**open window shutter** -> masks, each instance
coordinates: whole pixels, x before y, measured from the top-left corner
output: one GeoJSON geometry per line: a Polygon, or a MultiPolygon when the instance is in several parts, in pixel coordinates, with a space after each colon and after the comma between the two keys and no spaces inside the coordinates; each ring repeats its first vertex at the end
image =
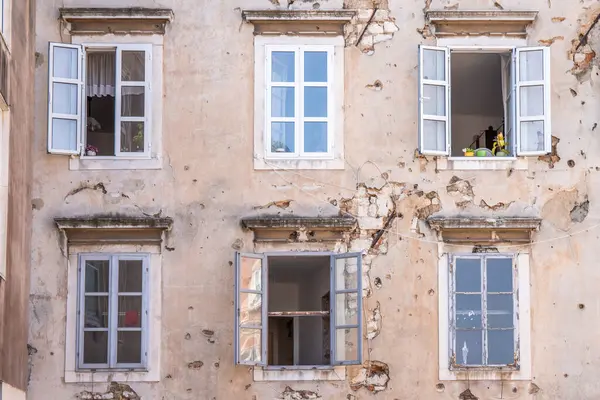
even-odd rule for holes
{"type": "Polygon", "coordinates": [[[266,259],[265,255],[236,253],[235,272],[235,360],[235,364],[254,365],[266,365],[267,323],[266,319],[267,311],[267,302],[265,297],[266,271],[266,259]]]}
{"type": "Polygon", "coordinates": [[[516,120],[517,154],[522,155],[542,155],[550,152],[551,148],[550,88],[550,49],[546,47],[516,48],[516,120]]]}
{"type": "Polygon", "coordinates": [[[516,142],[517,142],[516,137],[516,50],[513,51],[510,57],[510,61],[506,66],[508,74],[508,86],[507,90],[508,94],[505,103],[505,124],[504,129],[505,133],[504,137],[510,147],[512,155],[516,154],[517,147],[516,142]]]}
{"type": "Polygon", "coordinates": [[[331,341],[332,364],[339,365],[358,364],[362,363],[362,253],[349,253],[331,256],[331,327],[330,331],[331,341]]]}
{"type": "Polygon", "coordinates": [[[419,46],[419,149],[422,154],[433,155],[448,155],[450,151],[450,121],[449,114],[450,94],[449,49],[442,47],[419,46]]]}
{"type": "Polygon", "coordinates": [[[49,86],[48,109],[48,153],[78,155],[80,151],[80,143],[82,116],[82,106],[83,74],[82,70],[83,52],[82,46],[58,43],[50,43],[49,52],[49,86]]]}

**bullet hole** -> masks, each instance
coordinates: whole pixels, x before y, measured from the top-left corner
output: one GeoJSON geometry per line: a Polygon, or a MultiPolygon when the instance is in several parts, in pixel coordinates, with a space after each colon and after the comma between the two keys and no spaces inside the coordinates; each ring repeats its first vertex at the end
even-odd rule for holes
{"type": "Polygon", "coordinates": [[[175,249],[175,247],[164,246],[166,247],[164,248],[168,251],[174,251],[175,249]]]}
{"type": "Polygon", "coordinates": [[[568,159],[567,164],[570,168],[572,168],[576,165],[575,164],[574,160],[569,160],[568,159]]]}
{"type": "Polygon", "coordinates": [[[376,288],[380,289],[382,287],[382,283],[381,278],[377,277],[374,280],[374,284],[376,288]]]}
{"type": "Polygon", "coordinates": [[[251,384],[247,384],[246,386],[245,384],[245,390],[248,390],[251,386],[251,384]]]}
{"type": "Polygon", "coordinates": [[[185,338],[185,340],[189,340],[191,339],[191,335],[190,333],[186,333],[185,338]]]}
{"type": "Polygon", "coordinates": [[[598,124],[596,123],[594,123],[592,129],[591,130],[593,131],[597,128],[598,124]]]}
{"type": "Polygon", "coordinates": [[[214,331],[206,329],[205,329],[203,330],[202,331],[203,335],[207,336],[208,337],[212,337],[214,335],[214,331]]]}
{"type": "Polygon", "coordinates": [[[573,97],[576,97],[578,94],[575,90],[571,88],[570,91],[573,97]]]}
{"type": "Polygon", "coordinates": [[[441,393],[442,392],[445,390],[445,385],[442,383],[438,383],[436,386],[436,390],[441,393]]]}
{"type": "Polygon", "coordinates": [[[196,360],[198,361],[195,361],[188,363],[188,368],[190,369],[197,370],[201,368],[204,365],[202,361],[196,360]]]}
{"type": "Polygon", "coordinates": [[[582,310],[585,308],[585,305],[581,303],[579,305],[578,303],[578,308],[582,310]]]}
{"type": "Polygon", "coordinates": [[[418,275],[417,278],[417,280],[421,280],[422,279],[421,275],[418,275]]]}
{"type": "Polygon", "coordinates": [[[167,379],[172,379],[172,375],[170,374],[169,374],[164,377],[167,379]]]}
{"type": "Polygon", "coordinates": [[[185,390],[190,393],[193,391],[191,390],[193,389],[189,388],[185,390]]]}
{"type": "Polygon", "coordinates": [[[430,289],[428,292],[429,295],[432,296],[436,293],[435,292],[433,289],[430,289]]]}
{"type": "Polygon", "coordinates": [[[566,378],[568,378],[568,374],[566,372],[563,376],[566,378]]]}
{"type": "Polygon", "coordinates": [[[517,387],[513,387],[512,391],[513,393],[517,393],[518,390],[517,387]]]}
{"type": "Polygon", "coordinates": [[[214,365],[215,368],[219,368],[220,367],[220,363],[219,362],[215,362],[214,365]]]}
{"type": "Polygon", "coordinates": [[[530,383],[528,391],[529,394],[535,394],[539,392],[540,390],[539,386],[538,386],[534,383],[530,383]]]}
{"type": "Polygon", "coordinates": [[[193,183],[197,183],[197,179],[193,179],[193,183]]]}
{"type": "Polygon", "coordinates": [[[376,80],[373,84],[367,84],[366,87],[367,88],[379,91],[383,89],[383,84],[380,80],[376,80]]]}
{"type": "Polygon", "coordinates": [[[336,199],[332,199],[331,201],[330,199],[330,204],[334,205],[332,206],[336,206],[338,205],[338,201],[336,199]]]}
{"type": "Polygon", "coordinates": [[[189,306],[188,309],[189,310],[193,310],[194,309],[193,306],[189,306]]]}
{"type": "Polygon", "coordinates": [[[53,354],[54,356],[54,352],[50,352],[51,357],[53,354]]]}
{"type": "Polygon", "coordinates": [[[189,166],[187,165],[185,165],[184,168],[185,171],[189,170],[189,166]]]}
{"type": "Polygon", "coordinates": [[[314,3],[313,5],[313,9],[318,9],[320,8],[320,4],[318,3],[314,3]]]}

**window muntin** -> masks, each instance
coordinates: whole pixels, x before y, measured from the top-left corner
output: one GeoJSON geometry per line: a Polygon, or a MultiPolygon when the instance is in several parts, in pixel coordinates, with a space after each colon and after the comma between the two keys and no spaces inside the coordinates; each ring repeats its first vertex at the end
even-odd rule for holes
{"type": "Polygon", "coordinates": [[[333,46],[323,45],[304,46],[266,45],[266,127],[266,156],[272,158],[322,158],[331,156],[333,147],[333,72],[333,46]]]}
{"type": "Polygon", "coordinates": [[[147,277],[148,271],[148,255],[107,254],[82,254],[79,258],[79,289],[80,295],[78,309],[79,321],[77,369],[139,369],[146,367],[146,343],[148,311],[147,277]]]}
{"type": "Polygon", "coordinates": [[[518,321],[517,280],[515,262],[513,255],[487,254],[485,255],[456,255],[452,258],[450,286],[451,310],[451,367],[457,368],[466,367],[516,367],[515,357],[518,350],[518,321]]]}
{"type": "MultiPolygon", "coordinates": [[[[362,270],[360,253],[339,254],[319,253],[277,253],[267,255],[261,254],[236,254],[235,274],[236,278],[235,313],[235,364],[273,366],[273,357],[269,349],[269,322],[272,318],[274,327],[282,321],[289,324],[290,334],[294,336],[294,362],[289,365],[274,365],[283,368],[305,368],[332,365],[360,364],[362,360],[362,270]],[[311,259],[325,260],[325,268],[330,279],[328,287],[323,288],[327,295],[319,298],[311,298],[312,304],[307,303],[305,297],[298,309],[273,303],[269,309],[269,298],[264,295],[269,292],[267,286],[271,277],[269,273],[269,263],[275,264],[285,258],[293,258],[296,265],[311,259]],[[316,363],[298,360],[298,325],[309,320],[323,324],[323,338],[321,356],[325,363],[316,363]],[[319,305],[314,304],[314,300],[318,301],[319,305]]],[[[286,264],[284,260],[278,267],[286,264]]]]}
{"type": "Polygon", "coordinates": [[[50,68],[48,148],[49,153],[66,154],[111,158],[148,158],[151,153],[151,112],[152,46],[148,44],[103,44],[65,45],[57,43],[50,43],[51,64],[50,68]]]}

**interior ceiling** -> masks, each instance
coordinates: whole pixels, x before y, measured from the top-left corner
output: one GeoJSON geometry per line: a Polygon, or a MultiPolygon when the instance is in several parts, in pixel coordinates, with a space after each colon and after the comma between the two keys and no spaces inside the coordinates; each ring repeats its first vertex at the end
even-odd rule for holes
{"type": "Polygon", "coordinates": [[[296,281],[300,278],[313,274],[316,274],[325,267],[329,272],[330,262],[330,256],[279,256],[277,257],[269,257],[268,260],[269,273],[270,279],[280,282],[292,281],[296,281]]]}
{"type": "Polygon", "coordinates": [[[501,63],[499,54],[491,53],[452,53],[451,60],[451,101],[452,113],[461,114],[476,114],[488,116],[503,114],[501,63]]]}

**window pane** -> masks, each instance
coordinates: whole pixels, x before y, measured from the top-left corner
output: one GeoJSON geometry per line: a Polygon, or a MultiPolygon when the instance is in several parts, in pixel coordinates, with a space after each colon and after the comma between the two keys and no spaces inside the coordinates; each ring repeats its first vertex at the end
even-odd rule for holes
{"type": "Polygon", "coordinates": [[[423,85],[423,111],[424,115],[446,116],[446,110],[445,87],[436,85],[423,85]]]}
{"type": "Polygon", "coordinates": [[[79,74],[78,67],[78,50],[74,48],[54,47],[53,60],[53,77],[59,78],[78,79],[79,74]]]}
{"type": "Polygon", "coordinates": [[[85,289],[86,293],[107,293],[109,290],[109,260],[87,260],[85,263],[85,289]]]}
{"type": "Polygon", "coordinates": [[[455,258],[455,271],[456,269],[455,278],[455,292],[481,292],[482,287],[481,278],[481,259],[455,258]]]}
{"type": "Polygon", "coordinates": [[[508,328],[513,327],[513,295],[506,295],[488,294],[487,299],[487,305],[488,327],[491,328],[508,328]]]}
{"type": "Polygon", "coordinates": [[[83,364],[108,364],[108,332],[84,332],[83,339],[83,364]]]}
{"type": "Polygon", "coordinates": [[[488,258],[486,262],[487,264],[487,292],[513,292],[513,277],[512,273],[513,261],[511,258],[488,258]]]}
{"type": "Polygon", "coordinates": [[[291,87],[272,87],[271,98],[271,117],[295,117],[295,88],[291,87]]]}
{"type": "Polygon", "coordinates": [[[482,356],[482,335],[483,331],[480,330],[470,331],[456,330],[456,343],[455,347],[456,357],[456,363],[460,365],[483,365],[482,356]]]}
{"type": "Polygon", "coordinates": [[[295,82],[295,52],[272,52],[272,82],[295,82]]]}
{"type": "Polygon", "coordinates": [[[304,117],[327,117],[328,113],[327,106],[327,87],[304,87],[304,117]]]}
{"type": "Polygon", "coordinates": [[[304,152],[328,152],[327,133],[327,122],[304,122],[304,152]]]}
{"type": "Polygon", "coordinates": [[[129,87],[123,86],[121,93],[121,116],[130,116],[143,117],[145,114],[145,87],[129,87]]]}
{"type": "Polygon", "coordinates": [[[514,363],[514,330],[504,330],[500,331],[490,330],[488,333],[488,365],[505,365],[514,363]]]}
{"type": "Polygon", "coordinates": [[[109,321],[108,296],[85,296],[85,315],[84,326],[87,328],[108,328],[109,321]]]}
{"type": "Polygon", "coordinates": [[[56,149],[77,151],[77,121],[68,119],[52,118],[52,148],[56,149]]]}
{"type": "Polygon", "coordinates": [[[358,328],[344,328],[340,329],[336,329],[336,333],[335,345],[336,343],[335,355],[336,361],[350,361],[359,360],[359,346],[358,342],[359,338],[359,333],[358,328]]]}
{"type": "Polygon", "coordinates": [[[304,82],[327,82],[327,52],[304,52],[304,82]]]}
{"type": "Polygon", "coordinates": [[[519,68],[520,78],[519,78],[521,82],[528,81],[539,81],[544,80],[544,73],[543,50],[536,50],[534,51],[524,51],[520,53],[519,60],[519,68]]]}
{"type": "Polygon", "coordinates": [[[253,293],[245,293],[241,292],[240,295],[239,306],[240,308],[239,313],[240,313],[239,317],[240,325],[247,325],[262,326],[262,295],[253,293]]]}
{"type": "Polygon", "coordinates": [[[358,289],[358,274],[357,257],[350,257],[348,258],[339,258],[335,259],[335,275],[336,290],[354,289],[358,289]]]}
{"type": "Polygon", "coordinates": [[[77,114],[77,105],[78,99],[77,92],[78,86],[74,84],[53,83],[52,111],[55,113],[75,115],[77,114]]]}
{"type": "Polygon", "coordinates": [[[352,293],[344,293],[336,294],[335,298],[336,298],[335,308],[336,322],[336,326],[349,325],[358,325],[358,294],[355,292],[352,293]]]}
{"type": "Polygon", "coordinates": [[[295,124],[292,122],[271,122],[271,151],[280,153],[293,152],[295,151],[295,145],[294,141],[295,133],[295,124]]]}
{"type": "Polygon", "coordinates": [[[456,294],[456,328],[482,328],[482,314],[481,295],[470,295],[456,294]]]}
{"type": "Polygon", "coordinates": [[[441,50],[423,49],[423,79],[445,81],[445,52],[441,50]]]}
{"type": "Polygon", "coordinates": [[[139,121],[132,122],[128,121],[126,122],[121,122],[121,141],[120,152],[144,152],[144,122],[139,121]]]}
{"type": "Polygon", "coordinates": [[[544,121],[529,121],[527,122],[521,122],[520,127],[520,151],[544,151],[544,121]]]}
{"type": "Polygon", "coordinates": [[[145,81],[145,51],[122,51],[122,81],[145,81]]]}
{"type": "Polygon", "coordinates": [[[257,363],[261,361],[261,351],[262,347],[261,338],[261,329],[254,329],[240,328],[239,333],[240,336],[239,341],[239,359],[241,363],[257,363]]]}
{"type": "Polygon", "coordinates": [[[544,115],[544,86],[525,86],[520,88],[520,116],[540,116],[544,115]]]}
{"type": "Polygon", "coordinates": [[[141,331],[118,331],[117,358],[117,363],[137,364],[141,363],[141,347],[142,335],[141,331]]]}
{"type": "Polygon", "coordinates": [[[118,292],[129,292],[138,293],[142,292],[143,272],[143,260],[119,260],[119,273],[118,292]]]}
{"type": "Polygon", "coordinates": [[[446,122],[442,121],[424,120],[423,123],[423,150],[446,152],[446,122]]]}
{"type": "Polygon", "coordinates": [[[240,278],[239,287],[240,289],[260,291],[262,290],[262,258],[257,258],[247,257],[241,256],[240,259],[239,274],[240,272],[239,280],[240,278]]]}
{"type": "Polygon", "coordinates": [[[142,296],[118,296],[118,326],[130,328],[142,326],[142,296]]]}

